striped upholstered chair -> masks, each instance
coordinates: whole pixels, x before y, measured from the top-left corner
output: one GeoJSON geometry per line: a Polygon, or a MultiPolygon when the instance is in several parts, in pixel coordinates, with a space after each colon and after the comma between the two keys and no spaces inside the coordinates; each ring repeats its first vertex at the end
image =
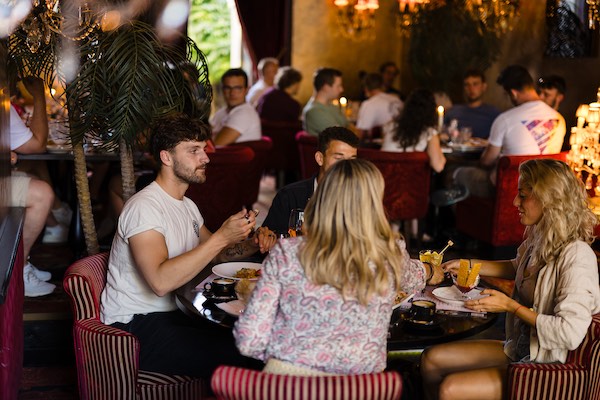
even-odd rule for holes
{"type": "Polygon", "coordinates": [[[509,390],[510,400],[583,400],[600,399],[600,314],[595,314],[588,332],[581,345],[576,349],[569,352],[567,360],[564,364],[549,364],[518,363],[509,365],[509,390]]]}
{"type": "Polygon", "coordinates": [[[99,320],[99,304],[101,292],[105,286],[109,253],[101,253],[77,261],[69,267],[65,274],[63,285],[65,290],[71,298],[74,317],[74,344],[77,367],[79,394],[81,400],[94,399],[192,399],[196,400],[204,397],[207,387],[202,380],[181,376],[177,376],[139,370],[139,341],[134,335],[104,324],[99,320]]]}
{"type": "Polygon", "coordinates": [[[272,374],[230,366],[220,366],[215,371],[211,380],[211,387],[218,400],[389,400],[400,399],[402,390],[402,377],[396,372],[384,372],[371,374],[357,375],[327,376],[293,376],[272,374]]]}

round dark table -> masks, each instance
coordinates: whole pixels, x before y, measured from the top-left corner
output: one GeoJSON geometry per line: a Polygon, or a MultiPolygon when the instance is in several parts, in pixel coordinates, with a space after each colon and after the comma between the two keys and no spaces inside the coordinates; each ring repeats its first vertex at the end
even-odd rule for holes
{"type": "MultiPolygon", "coordinates": [[[[388,351],[393,351],[417,349],[421,349],[431,345],[463,339],[477,334],[491,327],[498,318],[498,314],[488,313],[483,316],[474,316],[463,313],[455,313],[456,315],[436,313],[434,327],[425,329],[416,327],[406,320],[406,312],[398,308],[393,312],[388,333],[388,351]]],[[[176,291],[176,302],[181,311],[193,318],[200,318],[210,321],[223,327],[232,328],[237,318],[218,308],[213,300],[206,297],[202,290],[195,290],[199,284],[211,275],[211,268],[207,267],[199,275],[176,291]]]]}

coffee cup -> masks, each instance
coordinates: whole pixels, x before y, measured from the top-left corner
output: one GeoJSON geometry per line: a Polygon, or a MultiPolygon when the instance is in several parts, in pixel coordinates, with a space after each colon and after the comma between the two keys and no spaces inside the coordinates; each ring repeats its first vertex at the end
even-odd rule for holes
{"type": "Polygon", "coordinates": [[[436,308],[435,303],[431,301],[427,300],[417,300],[413,301],[409,313],[411,320],[418,322],[427,323],[432,322],[435,314],[436,308]]]}
{"type": "Polygon", "coordinates": [[[215,278],[212,282],[208,282],[204,285],[204,289],[212,293],[213,295],[222,297],[227,296],[233,296],[234,294],[235,281],[231,279],[223,278],[215,278]]]}

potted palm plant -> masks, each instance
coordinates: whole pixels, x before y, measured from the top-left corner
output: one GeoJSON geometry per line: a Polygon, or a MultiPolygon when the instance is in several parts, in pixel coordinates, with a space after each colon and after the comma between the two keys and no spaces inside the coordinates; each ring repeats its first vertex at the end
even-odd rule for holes
{"type": "Polygon", "coordinates": [[[192,40],[184,38],[183,45],[178,46],[161,41],[152,26],[139,21],[130,21],[112,30],[104,31],[97,25],[91,25],[85,34],[72,38],[79,55],[80,65],[73,79],[69,83],[61,74],[61,40],[65,41],[65,35],[57,29],[50,30],[33,52],[31,44],[31,35],[27,28],[27,23],[41,13],[49,13],[42,5],[34,9],[27,21],[11,35],[9,45],[9,57],[21,77],[28,75],[40,76],[50,84],[56,79],[65,86],[66,104],[68,112],[71,141],[73,147],[77,193],[88,255],[98,253],[99,247],[94,223],[88,186],[84,147],[84,142],[91,139],[105,149],[119,149],[120,154],[124,196],[126,201],[135,191],[132,149],[143,140],[143,135],[154,118],[165,113],[176,111],[185,111],[198,118],[208,119],[212,94],[205,57],[192,40]]]}

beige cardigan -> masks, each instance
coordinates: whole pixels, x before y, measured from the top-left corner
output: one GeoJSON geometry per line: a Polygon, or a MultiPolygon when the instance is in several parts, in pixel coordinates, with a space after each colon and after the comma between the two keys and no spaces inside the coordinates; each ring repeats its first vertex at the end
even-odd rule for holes
{"type": "MultiPolygon", "coordinates": [[[[535,326],[530,329],[530,360],[537,363],[565,362],[568,351],[576,348],[581,344],[591,322],[591,316],[600,312],[600,291],[597,258],[590,246],[582,241],[576,241],[566,246],[557,260],[551,262],[540,270],[535,286],[533,310],[538,313],[535,326]]],[[[508,339],[513,337],[513,325],[514,315],[508,312],[506,320],[506,333],[508,339]]],[[[523,248],[519,248],[518,255],[522,254],[523,248]]],[[[512,263],[521,262],[518,257],[512,263]]]]}

